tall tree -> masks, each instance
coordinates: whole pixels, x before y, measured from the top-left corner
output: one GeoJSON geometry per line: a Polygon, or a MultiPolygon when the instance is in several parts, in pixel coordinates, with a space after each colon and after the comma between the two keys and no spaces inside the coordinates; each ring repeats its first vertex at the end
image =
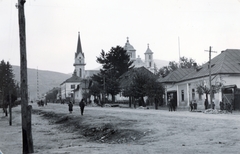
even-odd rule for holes
{"type": "Polygon", "coordinates": [[[115,46],[117,47],[112,47],[109,52],[105,53],[106,52],[102,50],[99,57],[97,57],[97,62],[101,64],[102,64],[102,69],[100,69],[100,73],[94,76],[92,79],[100,84],[104,90],[104,93],[110,94],[112,97],[112,102],[115,102],[115,95],[119,93],[120,91],[119,87],[118,78],[124,73],[133,67],[131,66],[133,62],[131,61],[129,55],[128,55],[126,50],[119,46],[115,46]]]}
{"type": "Polygon", "coordinates": [[[10,102],[14,102],[17,98],[17,85],[15,83],[14,76],[11,64],[8,62],[6,63],[3,59],[0,64],[0,88],[2,96],[1,98],[2,98],[1,102],[5,112],[5,115],[8,116],[7,108],[9,105],[10,119],[9,123],[11,126],[11,106],[10,102]]]}
{"type": "MultiPolygon", "coordinates": [[[[170,61],[168,66],[164,66],[157,71],[159,72],[155,73],[159,76],[163,77],[167,76],[170,72],[172,72],[177,69],[179,68],[179,64],[178,63],[174,61],[170,61]]],[[[181,57],[180,60],[180,67],[183,68],[188,68],[197,67],[197,63],[191,58],[181,57]]]]}
{"type": "Polygon", "coordinates": [[[137,72],[134,75],[134,77],[132,83],[126,90],[131,91],[130,96],[131,94],[134,98],[139,99],[139,104],[140,106],[144,106],[146,105],[144,101],[144,97],[147,95],[146,86],[149,80],[149,75],[145,73],[137,72]]]}

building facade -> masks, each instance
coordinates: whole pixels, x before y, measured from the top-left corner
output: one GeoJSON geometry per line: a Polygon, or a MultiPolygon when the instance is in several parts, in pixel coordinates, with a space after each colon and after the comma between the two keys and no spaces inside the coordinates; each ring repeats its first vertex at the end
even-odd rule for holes
{"type": "Polygon", "coordinates": [[[210,82],[209,73],[211,68],[211,82],[212,88],[215,88],[215,92],[212,95],[212,100],[215,104],[215,108],[220,108],[219,104],[221,100],[227,103],[231,103],[231,101],[234,101],[234,109],[240,109],[240,97],[239,93],[240,81],[240,50],[236,49],[228,49],[223,51],[217,56],[211,59],[211,67],[208,62],[199,67],[187,69],[180,68],[172,72],[164,78],[159,79],[159,82],[163,83],[166,89],[165,98],[167,104],[167,98],[171,97],[175,98],[176,105],[180,108],[188,108],[191,101],[197,103],[199,109],[204,109],[204,103],[205,99],[210,100],[210,94],[207,95],[198,93],[197,87],[201,85],[209,88],[210,82]]]}

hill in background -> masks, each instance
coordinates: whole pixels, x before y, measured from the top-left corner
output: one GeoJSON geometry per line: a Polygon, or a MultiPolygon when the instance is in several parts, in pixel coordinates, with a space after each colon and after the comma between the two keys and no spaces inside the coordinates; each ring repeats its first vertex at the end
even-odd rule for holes
{"type": "MultiPolygon", "coordinates": [[[[66,74],[57,72],[41,70],[34,69],[28,68],[28,78],[29,94],[30,100],[38,98],[37,97],[37,88],[39,91],[39,95],[40,97],[50,90],[55,87],[59,87],[62,82],[71,77],[71,74],[66,74]],[[37,80],[38,77],[38,82],[37,80]],[[37,87],[38,84],[38,89],[37,87]]],[[[20,66],[12,66],[13,70],[13,72],[15,75],[15,80],[17,80],[20,84],[20,66]]]]}

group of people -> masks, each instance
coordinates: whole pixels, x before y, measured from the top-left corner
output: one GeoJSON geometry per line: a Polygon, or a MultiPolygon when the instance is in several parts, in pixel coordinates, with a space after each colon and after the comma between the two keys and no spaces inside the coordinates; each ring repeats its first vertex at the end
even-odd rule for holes
{"type": "MultiPolygon", "coordinates": [[[[79,103],[79,104],[81,115],[83,115],[84,109],[86,103],[84,99],[82,99],[79,103]]],[[[72,113],[73,109],[73,104],[70,100],[68,104],[69,110],[69,112],[72,113]]]]}
{"type": "Polygon", "coordinates": [[[220,101],[220,110],[226,110],[232,113],[233,108],[234,104],[234,100],[232,99],[231,98],[231,102],[224,102],[224,100],[222,101],[220,101]]]}

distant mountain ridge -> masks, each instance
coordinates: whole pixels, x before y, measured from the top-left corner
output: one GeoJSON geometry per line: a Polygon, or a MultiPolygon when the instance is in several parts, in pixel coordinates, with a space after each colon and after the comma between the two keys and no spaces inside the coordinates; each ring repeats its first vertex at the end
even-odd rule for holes
{"type": "MultiPolygon", "coordinates": [[[[39,91],[39,95],[40,97],[50,90],[55,87],[59,87],[62,82],[71,77],[71,75],[57,72],[43,70],[39,70],[30,68],[28,68],[28,80],[29,96],[31,100],[37,98],[37,90],[39,91]]],[[[20,66],[14,66],[13,64],[12,69],[13,67],[13,72],[15,75],[15,80],[19,82],[20,84],[20,66]]]]}

